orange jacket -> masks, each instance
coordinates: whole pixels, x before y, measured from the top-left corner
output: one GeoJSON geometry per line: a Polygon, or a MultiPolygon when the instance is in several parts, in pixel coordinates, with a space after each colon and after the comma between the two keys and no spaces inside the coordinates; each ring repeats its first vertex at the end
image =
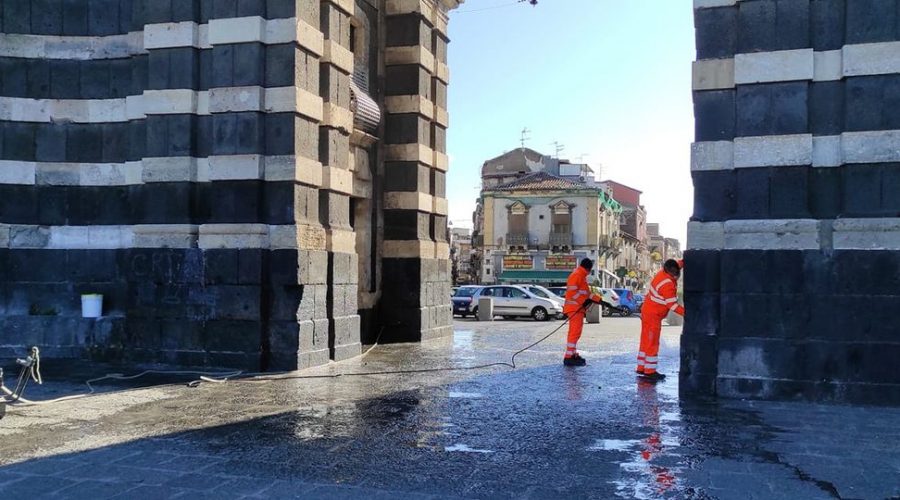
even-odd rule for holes
{"type": "Polygon", "coordinates": [[[587,281],[588,270],[579,265],[570,275],[567,280],[567,286],[565,296],[565,301],[563,311],[567,315],[578,311],[581,307],[585,300],[590,299],[596,302],[600,302],[601,297],[595,294],[592,294],[587,281]]]}
{"type": "Polygon", "coordinates": [[[656,314],[663,316],[672,311],[680,315],[684,316],[684,308],[677,301],[677,282],[664,270],[660,270],[652,280],[647,294],[642,309],[647,309],[647,312],[656,314]]]}

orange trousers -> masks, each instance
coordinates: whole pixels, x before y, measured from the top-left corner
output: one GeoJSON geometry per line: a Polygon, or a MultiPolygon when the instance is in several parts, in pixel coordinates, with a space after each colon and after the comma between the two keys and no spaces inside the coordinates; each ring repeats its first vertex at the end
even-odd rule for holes
{"type": "Polygon", "coordinates": [[[565,356],[565,358],[571,358],[578,352],[576,351],[577,343],[582,334],[585,317],[585,310],[582,308],[570,315],[570,319],[568,325],[568,332],[565,356]]]}
{"type": "Polygon", "coordinates": [[[641,321],[642,325],[639,350],[637,358],[637,372],[647,374],[651,374],[657,372],[659,346],[662,322],[666,316],[652,313],[648,311],[642,314],[641,321]]]}

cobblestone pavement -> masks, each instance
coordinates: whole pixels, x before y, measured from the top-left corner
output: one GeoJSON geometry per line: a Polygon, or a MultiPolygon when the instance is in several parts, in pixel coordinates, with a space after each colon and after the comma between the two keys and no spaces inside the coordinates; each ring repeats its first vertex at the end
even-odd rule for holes
{"type": "MultiPolygon", "coordinates": [[[[639,327],[637,318],[605,318],[601,325],[587,325],[581,347],[589,366],[577,369],[561,367],[563,332],[518,358],[519,369],[496,367],[484,370],[329,378],[295,378],[301,376],[362,372],[394,368],[457,367],[510,358],[513,351],[548,333],[558,322],[509,321],[489,323],[458,320],[454,337],[413,345],[379,346],[364,357],[264,382],[237,381],[189,388],[182,382],[140,387],[104,386],[102,395],[43,406],[13,407],[0,423],[0,498],[241,498],[425,498],[429,497],[520,498],[880,498],[900,496],[900,409],[741,401],[687,402],[677,399],[678,328],[664,328],[661,370],[674,376],[656,385],[640,382],[632,372],[639,327]]],[[[29,394],[34,399],[80,390],[72,381],[92,374],[69,372],[65,382],[52,375],[53,362],[47,360],[45,385],[29,394]]]]}

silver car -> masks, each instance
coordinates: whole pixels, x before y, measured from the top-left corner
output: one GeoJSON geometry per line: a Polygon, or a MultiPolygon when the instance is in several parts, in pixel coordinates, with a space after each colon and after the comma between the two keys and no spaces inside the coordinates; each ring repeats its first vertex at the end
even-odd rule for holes
{"type": "MultiPolygon", "coordinates": [[[[558,296],[553,292],[546,288],[540,285],[529,284],[527,285],[519,285],[537,297],[544,298],[557,302],[560,308],[562,309],[564,305],[564,298],[558,296]]],[[[565,315],[561,312],[555,317],[558,319],[564,319],[565,315]]]]}
{"type": "MultiPolygon", "coordinates": [[[[493,301],[493,311],[495,316],[501,316],[507,319],[512,319],[518,317],[531,317],[538,321],[545,321],[562,314],[562,305],[555,300],[540,297],[519,286],[511,285],[499,285],[495,286],[486,286],[477,291],[471,302],[476,305],[481,297],[491,297],[493,301]]],[[[473,311],[477,314],[477,304],[473,311]]]]}

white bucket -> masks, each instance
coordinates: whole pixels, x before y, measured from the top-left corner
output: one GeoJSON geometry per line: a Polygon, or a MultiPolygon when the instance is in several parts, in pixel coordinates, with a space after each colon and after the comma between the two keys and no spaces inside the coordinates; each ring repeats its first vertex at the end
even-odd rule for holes
{"type": "Polygon", "coordinates": [[[102,306],[103,298],[102,294],[84,294],[81,296],[82,306],[82,318],[98,318],[102,316],[102,306]]]}

